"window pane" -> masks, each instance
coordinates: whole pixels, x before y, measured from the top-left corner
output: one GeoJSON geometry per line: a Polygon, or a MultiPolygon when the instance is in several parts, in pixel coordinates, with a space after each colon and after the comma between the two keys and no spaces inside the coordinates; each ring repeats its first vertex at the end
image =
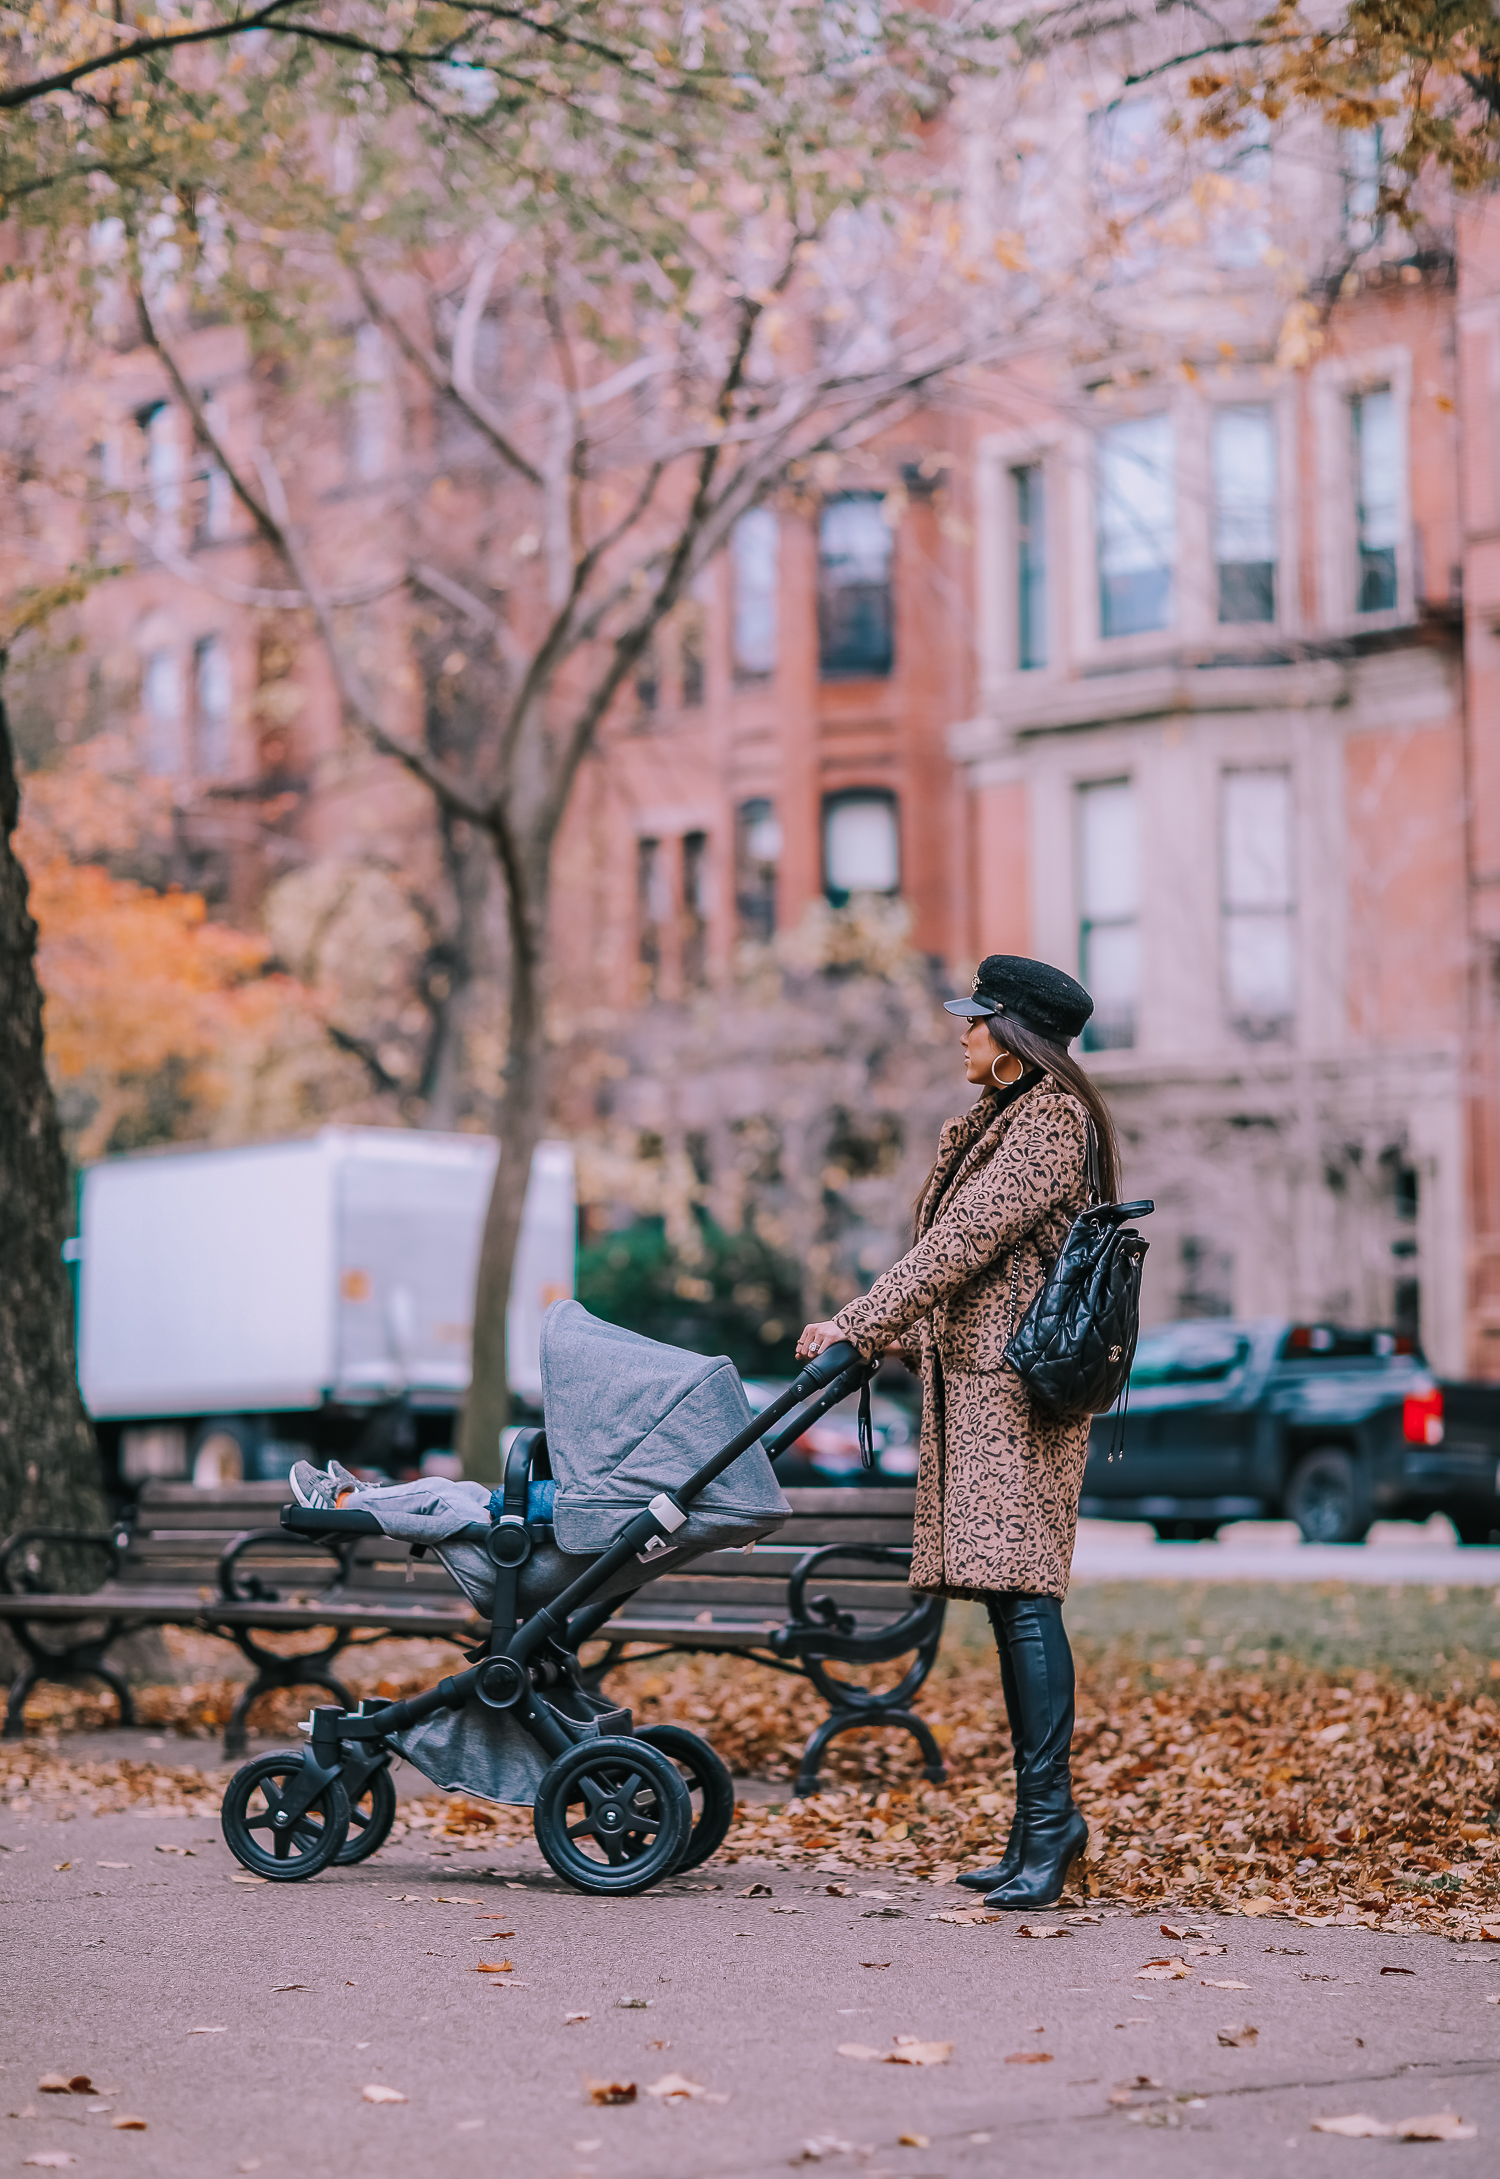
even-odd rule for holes
{"type": "Polygon", "coordinates": [[[195,655],[197,726],[197,771],[208,776],[218,776],[229,770],[231,689],[227,647],[220,637],[209,637],[198,644],[195,655]]]}
{"type": "Polygon", "coordinates": [[[1083,915],[1090,921],[1135,916],[1138,904],[1138,855],[1134,789],[1128,780],[1086,786],[1080,789],[1080,845],[1081,867],[1080,897],[1083,915]]]}
{"type": "Polygon", "coordinates": [[[1139,867],[1135,793],[1129,780],[1088,784],[1079,789],[1079,824],[1080,974],[1096,1005],[1083,1036],[1085,1050],[1124,1048],[1134,1045],[1140,980],[1140,947],[1138,923],[1139,867]]]}
{"type": "Polygon", "coordinates": [[[826,503],[821,514],[818,605],[821,672],[826,675],[850,673],[886,676],[892,667],[892,610],[890,574],[893,535],[885,520],[883,495],[860,493],[826,503]]]}
{"type": "Polygon", "coordinates": [[[836,895],[857,892],[890,893],[899,887],[899,846],[896,811],[893,801],[885,796],[846,797],[830,804],[825,812],[825,861],[827,889],[836,895]]]}
{"type": "Polygon", "coordinates": [[[148,654],[144,664],[142,690],[147,729],[146,763],[148,771],[159,776],[173,776],[181,771],[183,760],[182,733],[183,699],[181,664],[175,651],[157,650],[148,654]]]}
{"type": "Polygon", "coordinates": [[[1099,436],[1098,531],[1101,634],[1109,637],[1167,627],[1171,613],[1171,571],[1175,550],[1175,495],[1173,431],[1170,418],[1164,415],[1120,423],[1099,436]]]}
{"type": "Polygon", "coordinates": [[[1138,926],[1132,922],[1097,925],[1086,928],[1081,953],[1082,979],[1094,1001],[1095,1011],[1085,1029],[1084,1044],[1091,1051],[1133,1046],[1140,981],[1140,950],[1138,926]]]}
{"type": "Polygon", "coordinates": [[[1224,929],[1226,987],[1231,1011],[1242,1026],[1268,1030],[1284,1022],[1293,1010],[1293,921],[1287,913],[1262,915],[1234,912],[1226,916],[1224,929]]]}
{"type": "Polygon", "coordinates": [[[1364,249],[1379,238],[1384,224],[1378,209],[1383,153],[1381,128],[1378,124],[1368,130],[1345,132],[1341,138],[1344,186],[1343,222],[1345,238],[1354,249],[1364,249]]]}
{"type": "Polygon", "coordinates": [[[1047,665],[1045,492],[1044,471],[1039,463],[1018,468],[1014,473],[1016,497],[1018,664],[1021,669],[1037,669],[1047,665]]]}
{"type": "Polygon", "coordinates": [[[1270,407],[1229,407],[1216,412],[1212,436],[1215,502],[1215,548],[1219,585],[1219,621],[1271,621],[1274,617],[1275,565],[1277,557],[1274,417],[1270,407]]]}
{"type": "Polygon", "coordinates": [[[1357,608],[1360,612],[1390,610],[1397,605],[1397,575],[1396,554],[1400,523],[1399,452],[1395,402],[1390,388],[1377,388],[1355,398],[1351,405],[1354,442],[1359,562],[1357,608]]]}
{"type": "Polygon", "coordinates": [[[1224,906],[1231,909],[1287,909],[1293,897],[1291,856],[1290,775],[1283,769],[1229,771],[1224,778],[1224,906]]]}
{"type": "Polygon", "coordinates": [[[733,529],[731,547],[733,576],[734,662],[736,673],[743,677],[770,675],[776,670],[778,649],[779,527],[774,511],[760,507],[744,515],[733,529]]]}
{"type": "Polygon", "coordinates": [[[1241,1030],[1253,1036],[1282,1035],[1294,1011],[1294,877],[1290,773],[1275,768],[1227,772],[1223,781],[1223,938],[1225,989],[1230,1015],[1241,1030]]]}
{"type": "Polygon", "coordinates": [[[775,932],[777,866],[782,850],[782,834],[772,801],[757,796],[741,804],[737,823],[736,894],[741,936],[768,943],[775,932]]]}

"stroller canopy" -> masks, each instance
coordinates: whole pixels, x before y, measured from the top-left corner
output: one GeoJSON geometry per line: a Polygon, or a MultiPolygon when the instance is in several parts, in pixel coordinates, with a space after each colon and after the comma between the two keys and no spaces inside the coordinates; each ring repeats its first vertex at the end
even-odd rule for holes
{"type": "MultiPolygon", "coordinates": [[[[625,1521],[659,1492],[683,1483],[750,1420],[751,1410],[737,1372],[728,1358],[698,1356],[596,1319],[575,1300],[560,1300],[546,1312],[540,1340],[547,1448],[557,1488],[554,1521],[558,1545],[569,1553],[595,1553],[606,1548],[625,1521]]],[[[777,1527],[792,1511],[758,1442],[738,1458],[696,1501],[675,1543],[702,1547],[746,1542],[777,1527]]]]}

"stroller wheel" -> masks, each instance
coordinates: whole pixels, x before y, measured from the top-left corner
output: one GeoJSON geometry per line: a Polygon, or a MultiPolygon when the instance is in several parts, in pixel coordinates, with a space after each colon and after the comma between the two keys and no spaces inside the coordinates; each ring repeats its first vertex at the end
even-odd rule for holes
{"type": "Polygon", "coordinates": [[[708,1742],[685,1728],[669,1723],[640,1726],[634,1734],[671,1758],[688,1790],[693,1812],[693,1827],[685,1850],[675,1868],[678,1874],[703,1864],[721,1846],[732,1822],[735,1803],[733,1781],[729,1769],[708,1742]]]}
{"type": "Polygon", "coordinates": [[[344,1866],[359,1862],[374,1854],[388,1839],[397,1811],[397,1795],[388,1764],[383,1763],[369,1778],[360,1792],[351,1799],[349,1828],[345,1844],[335,1857],[337,1865],[344,1866]]]}
{"type": "Polygon", "coordinates": [[[275,1820],[284,1796],[303,1763],[303,1749],[268,1753],[243,1765],[230,1781],[220,1812],[226,1844],[245,1868],[271,1881],[295,1881],[313,1876],[333,1862],[343,1848],[350,1819],[349,1798],[337,1778],[324,1788],[292,1826],[278,1830],[275,1820]]]}
{"type": "Polygon", "coordinates": [[[668,1756],[635,1737],[607,1736],[576,1743],[550,1765],[537,1786],[533,1817],[537,1842],[553,1870],[580,1890],[601,1894],[630,1894],[650,1887],[677,1866],[691,1835],[692,1809],[687,1787],[668,1756]]]}

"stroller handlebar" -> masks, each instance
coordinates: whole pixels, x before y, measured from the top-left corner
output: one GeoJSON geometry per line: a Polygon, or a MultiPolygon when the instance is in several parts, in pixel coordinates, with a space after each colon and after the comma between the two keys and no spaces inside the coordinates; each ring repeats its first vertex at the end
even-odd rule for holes
{"type": "MultiPolygon", "coordinates": [[[[800,1399],[829,1385],[853,1365],[858,1365],[862,1371],[873,1372],[873,1365],[868,1365],[856,1346],[849,1340],[840,1340],[826,1347],[803,1368],[795,1382],[794,1389],[800,1399]]],[[[850,1390],[858,1382],[858,1378],[851,1380],[850,1390]]]]}

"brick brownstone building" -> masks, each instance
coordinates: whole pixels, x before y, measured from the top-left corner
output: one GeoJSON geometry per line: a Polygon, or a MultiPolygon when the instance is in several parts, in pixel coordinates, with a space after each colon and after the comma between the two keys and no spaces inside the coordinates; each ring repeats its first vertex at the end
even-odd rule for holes
{"type": "MultiPolygon", "coordinates": [[[[1258,150],[1252,210],[1187,280],[1161,256],[1126,267],[1086,332],[944,393],[900,439],[789,484],[750,516],[671,624],[583,770],[559,851],[555,983],[566,1005],[689,1011],[699,993],[729,1004],[758,947],[799,930],[817,901],[899,897],[935,981],[963,983],[986,951],[1034,952],[1082,974],[1098,1001],[1087,1050],[1125,1131],[1129,1188],[1157,1198],[1147,1296],[1150,1315],[1297,1313],[1416,1329],[1443,1372],[1500,1377],[1500,549],[1500,445],[1500,222],[1487,204],[1409,237],[1379,229],[1370,186],[1380,147],[1304,130],[1258,150]],[[1299,348],[1280,262],[1306,237],[1314,279],[1299,348]]],[[[123,723],[148,766],[180,781],[182,872],[246,918],[275,874],[336,854],[417,867],[434,858],[424,797],[349,743],[321,655],[296,617],[235,598],[268,578],[223,480],[194,472],[189,435],[150,356],[128,337],[56,406],[104,484],[136,492],[135,567],[80,609],[81,648],[48,699],[74,735],[123,723]]],[[[473,525],[463,463],[370,327],[356,334],[354,388],[306,427],[328,532],[347,535],[349,567],[418,473],[473,525]]],[[[234,441],[247,362],[234,334],[204,326],[181,351],[234,441]]],[[[380,610],[368,637],[402,703],[433,703],[448,666],[380,610]]],[[[16,303],[5,335],[17,399],[56,365],[16,303]]],[[[501,573],[507,539],[478,544],[501,573]]]]}

